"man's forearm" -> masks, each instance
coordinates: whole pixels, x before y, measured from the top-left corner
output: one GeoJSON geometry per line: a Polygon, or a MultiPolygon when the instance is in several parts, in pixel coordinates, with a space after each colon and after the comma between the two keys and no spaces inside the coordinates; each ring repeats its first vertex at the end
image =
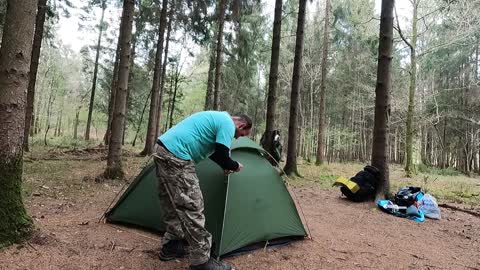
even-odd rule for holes
{"type": "Polygon", "coordinates": [[[223,145],[216,142],[215,151],[209,158],[216,163],[223,169],[225,170],[234,171],[238,170],[239,166],[239,163],[235,161],[230,158],[230,149],[223,145]]]}

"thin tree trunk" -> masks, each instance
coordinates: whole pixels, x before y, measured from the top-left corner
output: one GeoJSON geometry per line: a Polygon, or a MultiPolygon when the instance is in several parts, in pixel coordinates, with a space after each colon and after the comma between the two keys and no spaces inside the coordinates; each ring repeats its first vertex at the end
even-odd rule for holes
{"type": "Polygon", "coordinates": [[[97,80],[99,60],[99,58],[101,47],[101,41],[103,33],[104,16],[105,12],[106,6],[105,0],[101,1],[101,7],[102,9],[100,21],[99,26],[99,32],[96,50],[96,54],[93,75],[91,93],[87,120],[85,134],[85,140],[89,140],[90,138],[90,129],[92,118],[93,109],[97,80]]]}
{"type": "Polygon", "coordinates": [[[168,17],[169,17],[168,22],[166,40],[165,44],[164,57],[163,63],[162,70],[160,85],[157,109],[157,123],[156,128],[155,135],[157,138],[160,134],[160,125],[163,107],[163,94],[165,85],[166,67],[167,69],[168,60],[168,56],[169,44],[172,27],[172,22],[175,9],[174,10],[175,5],[175,1],[172,1],[171,8],[168,17]]]}
{"type": "Polygon", "coordinates": [[[314,121],[315,123],[314,114],[314,87],[314,80],[311,80],[309,92],[310,112],[310,121],[309,134],[310,136],[308,153],[309,157],[313,157],[314,153],[315,138],[315,134],[314,121]]]}
{"type": "Polygon", "coordinates": [[[103,177],[110,179],[118,178],[124,176],[121,159],[123,124],[125,120],[125,113],[128,79],[130,65],[131,49],[132,29],[134,10],[134,0],[124,0],[121,28],[121,34],[122,38],[121,43],[121,47],[118,77],[118,84],[116,96],[114,112],[112,120],[112,124],[111,139],[109,144],[109,148],[107,160],[107,167],[103,177]]]}
{"type": "Polygon", "coordinates": [[[216,50],[216,41],[214,38],[211,42],[210,54],[209,61],[209,66],[207,82],[206,96],[205,99],[204,110],[209,110],[213,109],[213,96],[214,80],[215,66],[216,56],[215,58],[216,50]]]}
{"type": "Polygon", "coordinates": [[[40,124],[40,110],[42,103],[42,96],[44,96],[40,94],[38,99],[36,113],[32,114],[32,116],[34,119],[34,126],[33,131],[34,135],[39,133],[41,131],[40,124]]]}
{"type": "Polygon", "coordinates": [[[325,9],[325,21],[323,42],[322,67],[321,74],[320,99],[319,117],[318,140],[316,156],[316,165],[320,165],[324,163],[324,152],[325,144],[324,146],[325,128],[324,118],[325,119],[326,89],[327,61],[328,60],[329,32],[329,18],[330,0],[326,0],[325,9]]]}
{"type": "Polygon", "coordinates": [[[64,92],[61,98],[62,99],[61,101],[60,110],[57,117],[56,134],[56,136],[60,136],[62,132],[62,124],[63,116],[64,106],[65,94],[64,92]]]}
{"type": "Polygon", "coordinates": [[[51,127],[50,121],[51,113],[51,108],[55,99],[55,91],[56,93],[54,86],[55,78],[55,74],[54,74],[50,83],[50,89],[51,89],[49,98],[47,104],[47,109],[46,107],[47,112],[46,125],[46,129],[44,135],[44,145],[46,146],[48,145],[47,141],[47,137],[49,130],[51,127]]]}
{"type": "Polygon", "coordinates": [[[177,97],[178,84],[180,73],[178,69],[178,64],[177,64],[174,81],[174,90],[172,98],[171,108],[169,120],[169,127],[170,129],[173,125],[173,117],[175,109],[176,95],[177,97]]]}
{"type": "Polygon", "coordinates": [[[480,150],[479,148],[476,158],[476,165],[477,163],[476,169],[476,173],[479,174],[480,174],[480,150]]]}
{"type": "MultiPolygon", "coordinates": [[[[35,118],[34,123],[35,121],[34,128],[34,134],[37,134],[41,132],[40,121],[41,121],[40,116],[41,110],[43,106],[43,102],[44,96],[43,91],[39,93],[38,102],[36,108],[36,113],[32,116],[35,118]]],[[[43,73],[43,78],[46,78],[52,67],[48,66],[44,74],[43,73]]],[[[44,79],[42,82],[42,86],[41,88],[42,90],[45,89],[45,82],[46,80],[44,79]]]]}
{"type": "Polygon", "coordinates": [[[477,37],[476,47],[475,52],[475,73],[474,80],[476,81],[480,80],[479,73],[479,51],[480,41],[480,37],[477,37]]]}
{"type": "MultiPolygon", "coordinates": [[[[131,84],[129,83],[127,89],[126,105],[125,112],[125,118],[123,126],[122,139],[122,147],[125,143],[125,138],[127,129],[128,119],[128,110],[130,98],[131,84]]],[[[133,60],[130,66],[133,70],[133,60]]],[[[129,77],[129,82],[131,79],[129,77]]],[[[132,55],[134,55],[133,52],[132,55]]],[[[128,76],[130,77],[132,76],[128,76]]]]}
{"type": "Polygon", "coordinates": [[[394,0],[382,0],[379,41],[378,53],[377,82],[375,92],[375,111],[372,150],[372,166],[376,167],[380,172],[380,181],[377,190],[377,197],[388,197],[390,187],[389,180],[389,172],[387,156],[388,141],[387,138],[389,127],[390,106],[391,70],[393,39],[393,14],[394,0]]]}
{"type": "Polygon", "coordinates": [[[127,96],[125,114],[125,118],[123,131],[122,138],[122,147],[125,143],[125,140],[128,123],[128,114],[130,102],[130,96],[133,86],[134,73],[135,65],[136,49],[137,47],[138,37],[142,29],[140,29],[139,21],[141,20],[141,1],[138,1],[139,8],[139,12],[135,21],[135,25],[136,29],[135,33],[132,37],[132,45],[130,61],[130,68],[128,80],[127,96]]]}
{"type": "Polygon", "coordinates": [[[25,118],[24,142],[23,143],[24,150],[27,152],[29,151],[29,136],[31,133],[31,129],[34,124],[34,119],[33,115],[34,109],[35,89],[40,53],[44,30],[44,24],[46,16],[47,4],[46,5],[47,0],[38,0],[38,6],[35,24],[35,28],[30,66],[29,79],[27,94],[27,100],[25,118]]]}
{"type": "Polygon", "coordinates": [[[150,91],[148,96],[143,107],[143,108],[140,120],[138,124],[137,130],[136,131],[135,136],[132,143],[132,146],[135,146],[137,137],[138,137],[139,132],[141,128],[142,123],[146,108],[147,105],[151,95],[151,91],[150,91]]]}
{"type": "Polygon", "coordinates": [[[23,151],[23,137],[25,133],[25,118],[26,96],[29,80],[28,76],[32,52],[32,42],[34,34],[35,20],[37,5],[37,1],[28,1],[8,0],[0,50],[0,139],[0,186],[0,248],[4,247],[21,240],[32,232],[32,221],[25,209],[22,197],[23,151]]]}
{"type": "Polygon", "coordinates": [[[74,127],[73,134],[73,138],[75,141],[78,137],[78,130],[79,120],[80,108],[76,110],[75,116],[74,127]]]}
{"type": "Polygon", "coordinates": [[[288,140],[287,161],[284,170],[287,175],[299,175],[297,167],[297,147],[296,145],[297,137],[299,99],[300,91],[302,80],[302,71],[301,71],[303,58],[304,36],[305,17],[306,5],[306,0],[299,0],[299,6],[296,37],[295,54],[293,71],[290,107],[290,114],[288,134],[288,140]]]}
{"type": "Polygon", "coordinates": [[[54,137],[60,136],[59,135],[59,126],[60,120],[60,116],[61,115],[57,116],[55,124],[54,133],[54,137]]]}
{"type": "Polygon", "coordinates": [[[394,137],[394,143],[393,156],[394,154],[393,159],[394,163],[398,163],[398,130],[399,129],[395,128],[394,137]]]}
{"type": "Polygon", "coordinates": [[[413,148],[415,134],[414,127],[415,102],[416,80],[416,53],[417,31],[417,16],[418,4],[419,0],[414,0],[413,3],[412,33],[411,43],[409,44],[410,50],[410,75],[409,98],[408,109],[407,113],[406,132],[406,158],[405,171],[407,176],[410,177],[416,173],[414,165],[414,146],[413,148]]]}
{"type": "Polygon", "coordinates": [[[225,13],[227,5],[227,0],[218,0],[219,9],[218,18],[217,40],[216,47],[215,75],[214,90],[213,97],[214,95],[213,106],[213,110],[219,110],[220,108],[219,104],[220,90],[221,79],[222,71],[221,73],[222,65],[223,39],[223,32],[225,16],[225,13]]]}
{"type": "Polygon", "coordinates": [[[110,90],[110,94],[108,112],[108,117],[107,128],[106,132],[104,136],[104,141],[105,145],[108,145],[110,141],[111,133],[111,125],[113,117],[113,113],[115,106],[116,91],[118,83],[118,79],[119,65],[121,47],[122,33],[121,28],[122,30],[122,21],[120,24],[119,35],[117,43],[114,66],[113,69],[111,85],[110,90]]]}
{"type": "Polygon", "coordinates": [[[280,50],[281,32],[282,8],[282,0],[275,0],[275,9],[273,27],[273,32],[271,52],[270,70],[269,77],[268,93],[267,102],[266,125],[266,129],[264,134],[265,142],[263,146],[269,153],[273,155],[273,132],[276,128],[276,121],[277,91],[278,71],[280,50]]]}
{"type": "Polygon", "coordinates": [[[442,169],[446,168],[446,165],[448,168],[447,161],[447,153],[446,144],[447,146],[446,137],[446,127],[447,123],[446,120],[446,116],[444,119],[443,131],[442,154],[441,153],[442,157],[441,156],[442,163],[441,167],[442,169]]]}
{"type": "MultiPolygon", "coordinates": [[[[213,95],[214,89],[215,67],[216,59],[216,54],[217,32],[215,32],[214,35],[210,41],[210,45],[209,66],[207,78],[207,86],[205,99],[204,110],[212,110],[213,108],[214,99],[213,95]]],[[[215,14],[219,14],[219,5],[216,5],[215,10],[215,14]]]]}
{"type": "MultiPolygon", "coordinates": [[[[169,103],[167,107],[167,116],[171,115],[170,114],[170,111],[172,103],[173,87],[173,83],[174,77],[175,76],[171,75],[170,82],[170,87],[168,95],[169,95],[169,103]]],[[[169,121],[167,120],[165,121],[164,130],[167,130],[168,128],[169,121]]]]}
{"type": "Polygon", "coordinates": [[[149,117],[146,137],[144,149],[141,151],[140,155],[149,155],[152,153],[155,142],[156,137],[157,117],[157,111],[159,92],[160,83],[162,70],[161,71],[162,64],[163,44],[166,25],[167,10],[168,0],[162,0],[162,9],[160,17],[160,21],[158,33],[157,49],[156,50],[155,65],[152,86],[152,95],[149,113],[149,117]]]}

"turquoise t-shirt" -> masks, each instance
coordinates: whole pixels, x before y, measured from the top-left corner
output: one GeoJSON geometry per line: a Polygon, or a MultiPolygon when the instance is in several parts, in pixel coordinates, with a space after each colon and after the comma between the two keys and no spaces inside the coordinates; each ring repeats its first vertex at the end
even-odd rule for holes
{"type": "Polygon", "coordinates": [[[235,125],[231,117],[227,112],[211,111],[205,111],[196,113],[188,117],[164,133],[159,138],[168,150],[176,156],[184,160],[192,160],[196,163],[204,159],[210,155],[215,151],[215,143],[221,143],[230,149],[235,133],[235,125]]]}

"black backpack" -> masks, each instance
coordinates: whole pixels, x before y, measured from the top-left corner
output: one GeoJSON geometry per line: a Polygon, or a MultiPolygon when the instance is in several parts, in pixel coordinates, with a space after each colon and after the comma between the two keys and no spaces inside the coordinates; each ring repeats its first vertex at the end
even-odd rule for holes
{"type": "Polygon", "coordinates": [[[393,198],[394,203],[398,205],[399,206],[404,206],[408,207],[415,203],[417,200],[417,196],[420,194],[424,195],[420,187],[407,186],[399,189],[399,190],[394,196],[394,200],[393,198]]]}
{"type": "Polygon", "coordinates": [[[359,186],[359,190],[354,193],[351,190],[344,186],[341,187],[340,190],[349,200],[356,202],[361,202],[374,199],[380,176],[379,170],[375,167],[367,165],[363,170],[359,172],[353,177],[350,180],[354,182],[359,186]]]}

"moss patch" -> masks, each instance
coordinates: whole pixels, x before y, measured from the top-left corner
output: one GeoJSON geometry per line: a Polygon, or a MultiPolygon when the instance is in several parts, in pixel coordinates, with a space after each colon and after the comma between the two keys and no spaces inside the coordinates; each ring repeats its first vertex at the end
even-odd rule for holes
{"type": "Polygon", "coordinates": [[[21,157],[8,161],[0,160],[0,233],[0,248],[2,248],[12,244],[20,242],[30,235],[33,229],[33,223],[31,219],[27,214],[23,203],[22,194],[22,167],[23,163],[21,157]]]}

